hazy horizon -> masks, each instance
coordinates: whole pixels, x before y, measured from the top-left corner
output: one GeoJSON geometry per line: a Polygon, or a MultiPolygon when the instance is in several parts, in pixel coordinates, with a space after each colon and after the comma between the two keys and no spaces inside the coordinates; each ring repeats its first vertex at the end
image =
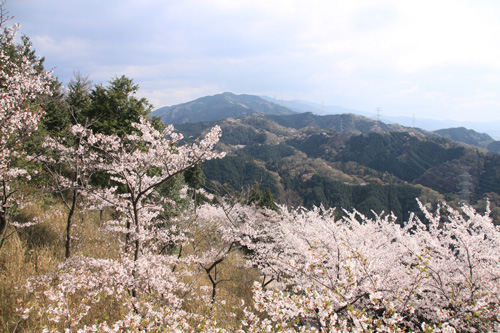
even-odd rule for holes
{"type": "Polygon", "coordinates": [[[500,95],[500,44],[496,42],[500,31],[500,2],[489,0],[478,2],[445,0],[439,1],[404,2],[393,0],[334,2],[327,1],[201,0],[173,1],[146,0],[140,2],[128,0],[118,1],[8,0],[4,6],[21,26],[21,31],[31,39],[38,55],[46,57],[46,66],[66,85],[76,70],[87,76],[95,83],[105,83],[116,76],[127,75],[140,85],[140,96],[145,97],[157,108],[227,91],[268,96],[288,100],[298,99],[370,112],[380,107],[387,116],[451,119],[462,121],[494,121],[499,119],[500,95]]]}

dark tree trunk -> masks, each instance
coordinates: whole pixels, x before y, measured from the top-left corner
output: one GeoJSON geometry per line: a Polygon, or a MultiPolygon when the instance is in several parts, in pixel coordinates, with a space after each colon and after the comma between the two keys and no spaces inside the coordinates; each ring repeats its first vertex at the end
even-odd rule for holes
{"type": "Polygon", "coordinates": [[[67,220],[66,231],[65,255],[66,259],[70,258],[71,254],[72,236],[71,234],[73,223],[74,214],[76,209],[77,202],[78,196],[77,191],[74,191],[73,194],[72,202],[70,208],[67,220]]]}
{"type": "Polygon", "coordinates": [[[4,242],[7,229],[7,220],[6,213],[3,209],[5,208],[2,208],[2,211],[0,211],[0,250],[2,247],[4,242]]]}
{"type": "Polygon", "coordinates": [[[1,204],[0,211],[0,249],[2,248],[5,238],[7,230],[8,223],[7,200],[8,195],[6,191],[6,183],[2,181],[2,199],[0,203],[1,204]]]}

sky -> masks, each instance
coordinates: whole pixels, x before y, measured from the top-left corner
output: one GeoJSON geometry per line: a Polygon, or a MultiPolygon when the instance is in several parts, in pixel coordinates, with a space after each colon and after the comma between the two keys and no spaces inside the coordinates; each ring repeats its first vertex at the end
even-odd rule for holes
{"type": "Polygon", "coordinates": [[[302,100],[369,112],[379,109],[382,115],[484,122],[500,120],[500,1],[496,0],[306,0],[38,0],[7,0],[4,7],[14,18],[12,23],[21,23],[20,32],[30,38],[38,55],[46,57],[45,66],[66,85],[77,71],[86,76],[95,84],[105,84],[115,77],[125,75],[140,85],[139,96],[145,97],[157,108],[187,102],[200,97],[228,91],[239,94],[265,95],[280,100],[302,100]]]}

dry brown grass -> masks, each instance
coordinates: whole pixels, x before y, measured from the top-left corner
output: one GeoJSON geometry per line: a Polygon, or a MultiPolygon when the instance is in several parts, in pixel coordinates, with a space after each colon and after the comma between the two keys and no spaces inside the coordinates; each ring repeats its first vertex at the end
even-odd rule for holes
{"type": "MultiPolygon", "coordinates": [[[[47,325],[47,322],[30,319],[26,321],[20,321],[20,313],[15,310],[22,304],[27,305],[31,300],[31,296],[25,293],[23,287],[29,278],[43,275],[53,271],[58,265],[64,261],[64,247],[66,218],[66,212],[64,206],[48,194],[37,192],[33,189],[26,186],[22,189],[24,195],[30,198],[32,204],[19,211],[12,217],[15,222],[26,222],[31,221],[36,217],[42,218],[42,222],[34,226],[16,230],[11,226],[8,231],[8,237],[0,251],[0,295],[1,299],[0,310],[0,332],[37,332],[47,325]]],[[[98,212],[91,212],[84,215],[77,215],[76,226],[74,231],[75,237],[73,247],[74,255],[89,256],[101,258],[108,258],[116,255],[116,244],[110,235],[99,231],[100,221],[98,212]]],[[[95,309],[96,313],[102,314],[102,309],[95,309]]],[[[106,308],[110,305],[105,303],[106,308]]]]}
{"type": "MultiPolygon", "coordinates": [[[[16,327],[20,317],[16,310],[20,303],[25,301],[26,297],[20,287],[24,285],[29,277],[44,274],[55,268],[63,260],[63,245],[60,230],[62,223],[61,214],[49,214],[57,211],[60,207],[54,202],[46,202],[47,198],[43,196],[36,196],[30,193],[33,204],[18,212],[14,217],[15,221],[24,222],[29,221],[36,217],[48,216],[46,220],[40,224],[29,228],[17,230],[9,228],[8,232],[9,236],[0,250],[0,293],[2,301],[0,308],[0,330],[11,333],[16,327]]],[[[23,325],[19,325],[18,331],[23,329],[23,325]]]]}
{"type": "MultiPolygon", "coordinates": [[[[31,189],[27,189],[34,204],[25,208],[16,215],[16,221],[30,221],[34,217],[45,217],[44,223],[21,230],[10,229],[11,234],[0,250],[0,296],[2,301],[0,305],[0,332],[37,332],[48,326],[56,328],[47,318],[32,316],[27,320],[20,320],[20,313],[15,309],[27,305],[34,300],[33,295],[26,295],[22,288],[30,277],[35,277],[54,271],[58,265],[64,261],[65,218],[66,212],[62,204],[47,194],[36,193],[31,189]]],[[[241,252],[233,251],[218,268],[219,278],[225,280],[217,286],[217,298],[214,304],[210,303],[211,285],[205,272],[198,265],[184,266],[177,269],[191,272],[185,282],[190,283],[194,281],[192,288],[185,296],[184,306],[187,311],[215,319],[220,327],[230,328],[235,327],[242,317],[241,301],[244,300],[247,307],[251,302],[251,291],[253,282],[258,276],[256,270],[244,266],[245,260],[241,252]]],[[[73,255],[97,258],[117,258],[121,247],[115,236],[102,231],[103,221],[108,217],[109,211],[102,216],[99,211],[76,215],[74,232],[73,255]]],[[[124,314],[124,308],[111,299],[104,298],[94,306],[85,319],[85,323],[91,324],[106,318],[118,317],[124,314]]],[[[70,302],[77,304],[80,296],[76,294],[71,297],[70,302]]],[[[193,254],[186,247],[184,255],[193,254]]],[[[211,240],[219,242],[220,238],[211,240]]],[[[57,329],[64,330],[63,326],[57,329]]],[[[198,322],[191,323],[196,326],[198,322]]]]}
{"type": "MultiPolygon", "coordinates": [[[[192,275],[197,277],[191,292],[184,299],[184,307],[187,312],[199,314],[203,318],[211,318],[215,319],[221,328],[230,329],[238,326],[243,316],[243,308],[252,304],[252,293],[253,283],[258,277],[258,272],[252,268],[246,267],[242,253],[238,251],[233,251],[218,267],[218,278],[222,281],[217,286],[216,300],[212,303],[211,297],[212,291],[212,285],[206,273],[199,267],[194,266],[189,268],[192,272],[197,271],[196,275],[192,275]]],[[[195,328],[200,322],[193,321],[192,324],[195,328]]]]}

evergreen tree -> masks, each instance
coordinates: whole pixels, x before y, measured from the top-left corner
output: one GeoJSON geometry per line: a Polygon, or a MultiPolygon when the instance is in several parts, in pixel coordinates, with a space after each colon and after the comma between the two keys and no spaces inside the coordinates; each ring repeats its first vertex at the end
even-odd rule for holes
{"type": "Polygon", "coordinates": [[[255,204],[259,205],[262,200],[263,196],[263,195],[258,184],[256,182],[251,189],[250,192],[250,194],[248,200],[248,204],[255,204]]]}
{"type": "Polygon", "coordinates": [[[43,97],[42,102],[44,104],[45,116],[40,120],[39,136],[44,136],[48,134],[55,136],[59,136],[72,125],[70,113],[71,108],[67,101],[63,86],[59,81],[55,80],[52,86],[52,96],[43,97]]]}
{"type": "Polygon", "coordinates": [[[191,168],[186,170],[184,173],[184,177],[186,182],[189,186],[190,187],[194,189],[198,189],[205,184],[205,176],[203,171],[202,164],[197,164],[191,168]]]}
{"type": "Polygon", "coordinates": [[[265,195],[264,195],[259,203],[260,206],[263,207],[274,210],[274,211],[278,211],[278,206],[276,205],[274,196],[269,188],[267,188],[265,195]]]}
{"type": "Polygon", "coordinates": [[[194,201],[195,212],[196,212],[196,208],[200,200],[200,199],[197,195],[197,190],[205,184],[205,176],[203,172],[202,165],[203,164],[199,163],[194,166],[188,169],[184,173],[184,178],[186,183],[191,189],[192,197],[194,201]]]}
{"type": "Polygon", "coordinates": [[[152,107],[145,98],[138,99],[135,95],[139,89],[138,85],[134,84],[133,80],[124,76],[111,80],[108,88],[98,84],[91,92],[89,108],[84,110],[83,114],[91,123],[91,127],[94,132],[100,133],[108,135],[115,134],[122,136],[135,130],[131,124],[139,121],[141,116],[145,117],[150,115],[152,107]]]}
{"type": "Polygon", "coordinates": [[[250,193],[248,200],[248,204],[254,204],[260,207],[265,208],[271,209],[277,211],[279,206],[276,205],[274,196],[271,190],[267,187],[265,194],[263,194],[258,183],[255,183],[253,187],[251,188],[250,193]]]}
{"type": "Polygon", "coordinates": [[[92,83],[87,76],[83,76],[80,72],[76,72],[73,79],[69,82],[68,87],[67,101],[71,108],[71,111],[76,120],[81,123],[87,123],[88,119],[83,118],[88,114],[88,112],[91,106],[91,97],[92,83]]]}

